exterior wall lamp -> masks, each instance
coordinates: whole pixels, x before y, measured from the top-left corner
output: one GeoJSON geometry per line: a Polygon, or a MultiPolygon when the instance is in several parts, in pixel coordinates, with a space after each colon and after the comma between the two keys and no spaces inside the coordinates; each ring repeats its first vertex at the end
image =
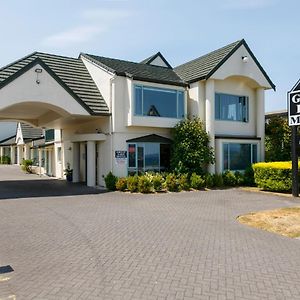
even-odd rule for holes
{"type": "Polygon", "coordinates": [[[242,56],[242,61],[245,63],[247,63],[249,60],[248,56],[242,56]]]}
{"type": "Polygon", "coordinates": [[[36,82],[38,84],[40,84],[39,75],[41,72],[42,74],[42,69],[40,68],[36,68],[35,71],[37,75],[36,79],[37,77],[36,82]]]}

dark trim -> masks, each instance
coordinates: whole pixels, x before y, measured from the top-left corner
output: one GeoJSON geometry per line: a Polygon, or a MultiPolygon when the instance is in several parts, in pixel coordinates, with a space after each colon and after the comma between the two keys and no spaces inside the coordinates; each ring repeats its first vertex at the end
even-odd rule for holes
{"type": "MultiPolygon", "coordinates": [[[[158,52],[150,58],[145,64],[151,65],[151,61],[152,62],[158,57],[160,57],[167,66],[167,68],[172,69],[173,69],[173,68],[164,57],[161,53],[162,52],[158,52]]],[[[160,67],[162,67],[161,65],[160,67]]]]}
{"type": "Polygon", "coordinates": [[[241,45],[244,45],[246,49],[247,50],[254,61],[269,83],[274,91],[276,90],[276,87],[267,74],[253,53],[244,39],[243,39],[223,58],[207,75],[199,77],[195,79],[188,81],[189,83],[193,83],[203,79],[207,80],[224,64],[232,55],[241,45]]]}
{"type": "Polygon", "coordinates": [[[294,85],[290,91],[291,92],[297,91],[300,90],[300,78],[295,85],[294,85]],[[299,87],[297,90],[296,88],[299,86],[299,87]]]}
{"type": "Polygon", "coordinates": [[[164,80],[159,80],[143,78],[135,76],[132,76],[132,79],[135,80],[146,82],[158,83],[162,84],[166,84],[174,86],[186,87],[189,85],[186,83],[179,83],[179,82],[177,83],[164,80]]]}
{"type": "Polygon", "coordinates": [[[50,143],[41,145],[37,145],[31,148],[44,148],[50,146],[52,146],[56,143],[52,142],[50,143]]]}
{"type": "Polygon", "coordinates": [[[254,140],[261,140],[261,137],[253,136],[242,136],[242,135],[240,136],[236,135],[232,136],[228,135],[216,135],[215,138],[218,139],[237,139],[254,140]]]}
{"type": "Polygon", "coordinates": [[[12,135],[14,136],[11,136],[0,141],[0,144],[5,142],[13,138],[16,138],[16,135],[12,135]]]}
{"type": "Polygon", "coordinates": [[[47,64],[43,62],[41,58],[37,57],[31,62],[26,65],[18,71],[13,74],[0,83],[0,89],[1,89],[5,86],[10,83],[14,80],[28,71],[36,65],[38,64],[42,66],[55,80],[59,85],[63,88],[91,115],[108,115],[111,113],[96,113],[84,103],[78,95],[74,93],[74,91],[65,84],[47,64]]]}
{"type": "Polygon", "coordinates": [[[146,142],[153,143],[158,143],[171,144],[172,142],[172,140],[168,138],[163,137],[155,134],[152,134],[148,135],[140,137],[127,140],[125,141],[128,143],[136,143],[141,142],[148,143],[146,142]]]}

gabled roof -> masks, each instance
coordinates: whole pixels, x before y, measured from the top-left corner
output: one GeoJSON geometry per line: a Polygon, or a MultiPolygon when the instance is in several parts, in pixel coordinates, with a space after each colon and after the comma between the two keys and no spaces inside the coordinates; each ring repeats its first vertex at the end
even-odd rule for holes
{"type": "Polygon", "coordinates": [[[187,84],[177,75],[173,69],[169,68],[152,65],[141,63],[132,62],[123,60],[110,58],[87,54],[81,54],[82,56],[91,61],[110,72],[120,76],[124,76],[132,78],[135,80],[145,81],[166,84],[174,85],[179,86],[187,86],[187,84]]]}
{"type": "Polygon", "coordinates": [[[20,123],[21,130],[22,132],[23,140],[32,140],[34,139],[43,137],[43,132],[42,128],[34,127],[33,127],[28,124],[21,122],[20,123]]]}
{"type": "Polygon", "coordinates": [[[0,69],[0,89],[17,77],[25,72],[36,64],[41,64],[51,76],[87,110],[90,114],[95,115],[108,114],[109,110],[101,94],[81,59],[55,55],[39,52],[35,52],[11,64],[0,69]]]}
{"type": "Polygon", "coordinates": [[[260,70],[264,75],[267,80],[270,84],[273,89],[275,89],[275,86],[254,55],[247,44],[244,39],[242,39],[202,56],[191,61],[178,66],[174,69],[177,74],[183,79],[189,83],[192,83],[201,80],[205,79],[205,80],[209,79],[216,70],[220,68],[235,51],[243,44],[247,50],[252,58],[255,62],[260,70]]]}
{"type": "Polygon", "coordinates": [[[16,135],[12,136],[11,136],[4,139],[0,141],[0,146],[9,146],[15,144],[16,135]]]}
{"type": "Polygon", "coordinates": [[[143,64],[154,65],[156,65],[151,63],[155,60],[155,59],[159,57],[165,64],[167,68],[173,69],[172,68],[172,67],[165,58],[160,52],[157,52],[157,53],[147,58],[140,62],[143,64]]]}

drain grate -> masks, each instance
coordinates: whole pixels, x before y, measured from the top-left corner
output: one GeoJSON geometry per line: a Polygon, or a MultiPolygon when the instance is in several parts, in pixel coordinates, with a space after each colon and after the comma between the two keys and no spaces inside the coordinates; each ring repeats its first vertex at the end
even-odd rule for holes
{"type": "Polygon", "coordinates": [[[14,271],[14,269],[9,265],[5,266],[0,266],[0,274],[4,274],[9,273],[14,271]]]}

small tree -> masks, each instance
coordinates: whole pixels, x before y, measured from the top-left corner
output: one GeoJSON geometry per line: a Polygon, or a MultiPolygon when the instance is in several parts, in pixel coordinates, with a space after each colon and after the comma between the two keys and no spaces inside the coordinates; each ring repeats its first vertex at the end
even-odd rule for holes
{"type": "Polygon", "coordinates": [[[209,146],[209,137],[204,128],[203,124],[198,117],[193,119],[187,119],[183,120],[176,125],[172,132],[173,140],[171,159],[171,167],[181,173],[186,173],[193,174],[191,173],[203,174],[207,171],[207,167],[209,163],[214,163],[214,155],[213,148],[209,146]]]}
{"type": "Polygon", "coordinates": [[[291,160],[291,130],[286,119],[281,117],[276,116],[271,118],[266,125],[265,134],[266,132],[265,145],[266,157],[266,161],[284,161],[291,160]]]}

